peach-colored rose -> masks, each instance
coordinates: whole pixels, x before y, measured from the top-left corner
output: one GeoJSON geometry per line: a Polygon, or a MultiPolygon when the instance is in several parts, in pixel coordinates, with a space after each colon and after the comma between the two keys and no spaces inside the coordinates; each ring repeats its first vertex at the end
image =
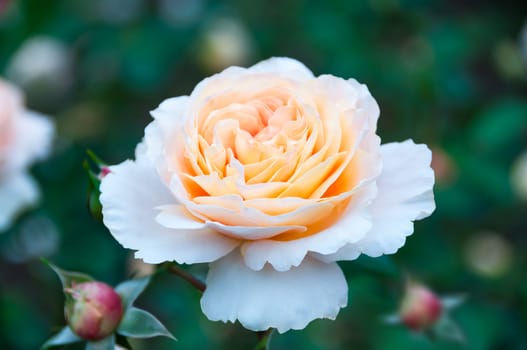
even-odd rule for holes
{"type": "Polygon", "coordinates": [[[111,168],[111,173],[104,178],[101,185],[104,221],[116,239],[125,247],[137,250],[136,256],[150,263],[175,260],[180,263],[211,262],[206,290],[201,301],[202,310],[212,320],[239,321],[248,329],[261,331],[273,326],[281,332],[302,328],[315,318],[335,318],[339,309],[347,304],[347,284],[341,271],[335,261],[356,259],[362,252],[371,256],[393,253],[404,244],[405,237],[413,232],[412,221],[428,216],[435,208],[432,190],[434,179],[430,166],[431,155],[428,147],[410,142],[381,145],[375,131],[380,109],[366,87],[353,80],[346,80],[329,75],[315,76],[300,62],[285,58],[272,58],[249,68],[232,67],[201,82],[190,95],[168,99],[152,112],[154,120],[146,129],[144,141],[138,147],[135,161],[127,161],[111,168]]]}
{"type": "Polygon", "coordinates": [[[37,113],[26,110],[23,105],[23,98],[19,90],[7,82],[0,79],[0,232],[7,228],[14,216],[23,208],[34,203],[38,197],[38,188],[27,172],[28,166],[34,161],[45,156],[48,152],[53,133],[53,126],[50,121],[37,113]]]}

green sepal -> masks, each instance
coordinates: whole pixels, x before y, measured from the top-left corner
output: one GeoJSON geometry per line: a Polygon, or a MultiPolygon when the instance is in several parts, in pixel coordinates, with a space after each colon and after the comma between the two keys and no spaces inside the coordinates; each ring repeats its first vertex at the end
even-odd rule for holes
{"type": "Polygon", "coordinates": [[[429,335],[431,338],[441,340],[453,342],[453,343],[464,344],[466,343],[465,337],[461,329],[450,317],[446,312],[440,318],[434,325],[431,329],[429,335]]]}
{"type": "Polygon", "coordinates": [[[46,259],[42,258],[42,262],[49,266],[58,276],[62,284],[63,288],[69,288],[74,284],[78,284],[95,280],[92,277],[86,274],[80,272],[63,270],[46,259]]]}
{"type": "Polygon", "coordinates": [[[73,333],[69,326],[66,326],[58,333],[45,342],[40,349],[45,350],[54,346],[64,345],[82,341],[84,340],[73,333]]]}
{"type": "Polygon", "coordinates": [[[441,316],[433,326],[432,328],[428,330],[427,334],[429,338],[452,342],[463,345],[466,343],[466,339],[462,330],[456,322],[450,317],[450,311],[460,305],[466,300],[467,296],[463,294],[452,295],[441,298],[441,303],[443,307],[443,312],[441,316]]]}
{"type": "Polygon", "coordinates": [[[381,320],[383,324],[390,325],[401,324],[402,322],[400,317],[398,313],[394,313],[386,315],[385,315],[381,317],[381,320]]]}
{"type": "Polygon", "coordinates": [[[441,303],[444,309],[447,310],[451,310],[461,305],[465,302],[467,298],[467,294],[459,294],[457,295],[450,295],[441,297],[441,303]]]}
{"type": "Polygon", "coordinates": [[[99,190],[93,190],[88,192],[88,201],[87,205],[90,213],[94,219],[100,222],[102,222],[103,218],[102,213],[102,205],[99,200],[100,196],[100,192],[97,191],[99,190]]]}
{"type": "Polygon", "coordinates": [[[80,272],[63,270],[45,259],[41,260],[50,267],[58,276],[61,282],[64,291],[65,297],[65,306],[69,313],[74,304],[74,300],[71,294],[67,292],[67,289],[71,288],[74,284],[78,284],[86,282],[95,281],[92,277],[86,274],[80,272]]]}
{"type": "Polygon", "coordinates": [[[127,309],[117,330],[117,333],[127,337],[136,338],[148,338],[158,336],[163,336],[168,337],[174,340],[177,340],[156,317],[146,311],[132,306],[127,309]]]}
{"type": "Polygon", "coordinates": [[[144,290],[147,286],[150,281],[150,276],[143,277],[143,278],[128,280],[121,283],[115,287],[115,291],[120,295],[124,309],[126,311],[144,290]]]}
{"type": "Polygon", "coordinates": [[[102,206],[100,202],[99,198],[101,194],[100,189],[101,179],[100,172],[108,165],[96,156],[94,152],[88,149],[86,152],[91,162],[95,163],[97,170],[95,173],[91,168],[89,160],[84,160],[83,165],[88,177],[89,182],[88,189],[88,208],[91,215],[98,221],[102,221],[102,206]]]}
{"type": "Polygon", "coordinates": [[[88,195],[87,202],[88,209],[93,218],[94,218],[98,221],[102,221],[102,205],[99,199],[101,193],[99,188],[100,188],[101,181],[97,174],[90,169],[90,165],[86,159],[83,163],[83,167],[85,170],[89,180],[88,184],[87,197],[88,195]]]}
{"type": "Polygon", "coordinates": [[[92,170],[91,169],[89,162],[85,159],[82,164],[82,165],[86,172],[88,176],[89,182],[89,189],[98,191],[101,181],[97,173],[96,173],[92,170]]]}
{"type": "Polygon", "coordinates": [[[88,350],[115,350],[115,337],[112,333],[112,335],[97,341],[88,341],[85,349],[88,350]]]}
{"type": "Polygon", "coordinates": [[[108,165],[107,164],[99,158],[92,150],[88,149],[87,148],[86,152],[88,156],[100,169],[108,165]]]}

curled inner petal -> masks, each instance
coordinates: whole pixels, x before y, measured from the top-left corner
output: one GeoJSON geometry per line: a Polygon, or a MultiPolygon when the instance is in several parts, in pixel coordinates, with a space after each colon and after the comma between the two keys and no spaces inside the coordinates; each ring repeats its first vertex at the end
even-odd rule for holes
{"type": "MultiPolygon", "coordinates": [[[[370,164],[372,159],[378,157],[379,145],[371,148],[371,138],[375,137],[368,117],[352,104],[334,104],[326,86],[328,78],[311,80],[307,83],[258,74],[251,76],[245,90],[233,88],[239,81],[226,73],[223,81],[219,80],[213,94],[195,103],[194,117],[187,120],[184,134],[179,134],[165,152],[181,154],[171,158],[173,176],[170,183],[179,200],[191,214],[200,220],[234,227],[303,226],[303,230],[283,230],[276,234],[276,240],[291,240],[314,234],[336,221],[353,198],[353,192],[362,180],[378,176],[378,169],[370,164]]],[[[207,91],[206,84],[199,91],[207,91]]],[[[249,232],[246,238],[251,239],[249,232]]]]}

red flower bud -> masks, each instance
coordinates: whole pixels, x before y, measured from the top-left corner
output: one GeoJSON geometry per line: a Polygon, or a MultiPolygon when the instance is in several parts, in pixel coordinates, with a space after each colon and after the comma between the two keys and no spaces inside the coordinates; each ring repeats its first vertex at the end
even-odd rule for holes
{"type": "Polygon", "coordinates": [[[399,314],[401,321],[409,328],[413,330],[422,330],[430,327],[438,320],[441,315],[443,307],[439,298],[430,290],[424,286],[411,283],[407,285],[405,296],[402,302],[399,314]]]}
{"type": "Polygon", "coordinates": [[[74,284],[71,288],[67,288],[66,292],[70,294],[74,301],[66,305],[65,312],[68,323],[74,333],[84,339],[91,340],[99,340],[113,333],[119,324],[123,315],[123,307],[120,296],[111,287],[104,283],[95,281],[91,281],[78,284],[74,284]]]}

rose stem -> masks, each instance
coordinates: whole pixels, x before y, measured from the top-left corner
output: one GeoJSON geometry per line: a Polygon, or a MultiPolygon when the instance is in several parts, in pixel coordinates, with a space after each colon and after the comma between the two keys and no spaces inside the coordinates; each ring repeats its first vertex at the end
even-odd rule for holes
{"type": "Polygon", "coordinates": [[[204,283],[189,273],[178,266],[174,265],[169,265],[168,267],[168,271],[182,278],[188,282],[197,289],[202,292],[204,292],[206,288],[206,287],[205,283],[204,283]]]}
{"type": "Polygon", "coordinates": [[[254,350],[269,350],[270,348],[270,344],[269,342],[271,338],[271,336],[273,332],[273,328],[269,328],[268,330],[259,332],[255,332],[259,340],[254,350]]]}

